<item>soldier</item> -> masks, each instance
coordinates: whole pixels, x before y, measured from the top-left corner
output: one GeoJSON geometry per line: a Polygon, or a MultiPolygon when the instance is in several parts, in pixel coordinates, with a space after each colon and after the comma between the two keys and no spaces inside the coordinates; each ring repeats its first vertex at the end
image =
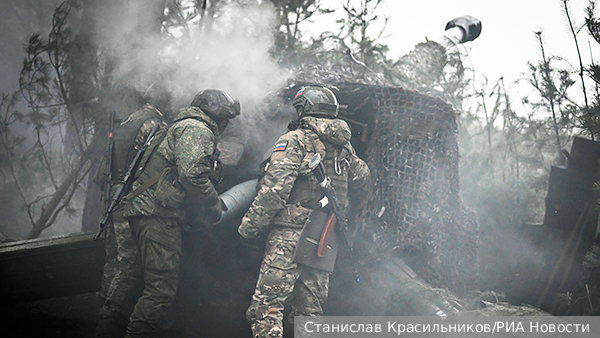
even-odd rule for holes
{"type": "Polygon", "coordinates": [[[254,337],[283,337],[283,313],[285,300],[293,293],[291,316],[317,316],[323,313],[322,304],[327,298],[330,272],[296,262],[294,255],[303,229],[318,208],[318,202],[324,196],[308,164],[317,152],[323,159],[326,174],[331,177],[331,183],[336,192],[340,206],[345,210],[348,206],[348,190],[362,187],[370,172],[365,162],[356,156],[355,151],[350,143],[351,132],[346,122],[337,118],[338,104],[335,95],[328,88],[311,86],[301,89],[292,101],[299,119],[290,125],[290,131],[279,138],[275,144],[264,176],[259,186],[259,191],[250,208],[243,218],[237,232],[245,239],[253,239],[268,231],[264,256],[255,291],[246,315],[251,324],[254,337]]]}
{"type": "MultiPolygon", "coordinates": [[[[99,319],[96,330],[96,338],[103,338],[122,337],[134,302],[134,291],[138,285],[141,274],[140,257],[138,248],[132,234],[129,224],[123,216],[123,207],[119,205],[112,214],[106,229],[106,260],[104,269],[101,293],[105,295],[104,303],[99,312],[99,319]]],[[[117,127],[114,133],[114,140],[112,152],[112,161],[103,158],[94,178],[94,182],[104,188],[101,183],[107,164],[111,162],[112,171],[110,186],[112,196],[125,174],[132,159],[144,143],[153,127],[158,124],[163,128],[167,128],[163,115],[154,105],[146,104],[143,108],[133,113],[117,127]]]]}
{"type": "Polygon", "coordinates": [[[154,151],[140,176],[133,185],[133,195],[125,206],[124,215],[130,223],[134,236],[141,252],[144,277],[144,290],[132,312],[127,330],[127,338],[153,336],[169,328],[172,324],[170,312],[177,291],[182,237],[182,226],[199,226],[203,224],[215,224],[219,222],[223,209],[223,205],[211,180],[217,161],[215,157],[218,136],[223,132],[229,120],[240,114],[240,105],[227,94],[219,90],[210,89],[203,91],[196,95],[190,106],[179,111],[163,139],[154,151]]]}

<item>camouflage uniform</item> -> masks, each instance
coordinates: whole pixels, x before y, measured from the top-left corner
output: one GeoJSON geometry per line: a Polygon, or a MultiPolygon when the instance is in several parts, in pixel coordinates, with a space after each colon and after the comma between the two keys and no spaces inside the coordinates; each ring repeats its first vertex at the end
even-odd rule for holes
{"type": "Polygon", "coordinates": [[[329,276],[328,272],[297,264],[292,259],[303,227],[317,202],[323,196],[308,164],[314,154],[319,153],[324,159],[324,163],[327,174],[331,178],[342,208],[348,208],[347,189],[361,187],[370,173],[365,162],[358,158],[350,142],[351,131],[344,120],[305,116],[300,121],[300,127],[283,135],[276,143],[265,175],[262,180],[258,194],[238,229],[241,236],[245,238],[257,238],[264,230],[269,230],[264,256],[256,288],[246,315],[252,326],[254,337],[282,337],[284,301],[293,293],[292,315],[316,316],[322,314],[322,304],[328,296],[329,276]]]}
{"type": "Polygon", "coordinates": [[[104,269],[102,292],[105,296],[105,301],[99,312],[99,319],[96,331],[96,338],[105,338],[122,336],[121,332],[126,324],[134,302],[134,291],[139,281],[141,273],[139,250],[133,237],[129,223],[123,216],[123,211],[121,207],[112,214],[111,221],[106,229],[106,261],[104,269]]]}
{"type": "MultiPolygon", "coordinates": [[[[105,299],[104,303],[99,312],[99,320],[96,329],[96,337],[101,338],[117,337],[121,336],[135,301],[134,296],[134,291],[138,285],[141,275],[140,255],[138,247],[131,231],[129,223],[123,216],[123,209],[122,204],[114,210],[106,229],[106,241],[105,245],[106,255],[101,292],[105,299]]],[[[142,124],[134,138],[133,150],[139,150],[147,138],[151,130],[157,123],[166,128],[166,124],[159,118],[150,118],[142,124]]],[[[114,196],[118,186],[123,178],[126,168],[113,168],[113,178],[110,196],[114,196]]],[[[103,175],[106,164],[102,162],[94,178],[95,183],[101,185],[103,175]]],[[[157,109],[147,104],[139,111],[134,112],[132,116],[144,110],[153,110],[160,115],[157,109]]],[[[123,166],[122,162],[115,166],[123,166]]]]}
{"type": "Polygon", "coordinates": [[[170,312],[177,290],[181,249],[182,226],[185,221],[184,205],[188,202],[198,217],[208,218],[207,223],[214,223],[216,205],[220,216],[220,200],[214,187],[208,177],[211,172],[210,157],[217,145],[218,127],[217,123],[197,107],[188,107],[179,111],[172,126],[168,130],[135,183],[132,189],[136,189],[152,178],[160,176],[158,182],[142,192],[126,204],[124,215],[129,221],[135,238],[141,252],[144,275],[144,290],[133,310],[127,330],[127,337],[146,337],[166,329],[172,325],[170,312]]]}

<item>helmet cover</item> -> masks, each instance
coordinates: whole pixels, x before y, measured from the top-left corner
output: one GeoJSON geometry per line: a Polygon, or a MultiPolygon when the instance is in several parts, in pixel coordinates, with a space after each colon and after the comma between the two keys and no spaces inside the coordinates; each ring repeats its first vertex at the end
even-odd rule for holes
{"type": "Polygon", "coordinates": [[[309,115],[312,116],[333,118],[337,117],[339,104],[336,97],[332,91],[326,87],[310,86],[301,88],[293,99],[292,104],[297,111],[300,117],[309,115]]]}
{"type": "Polygon", "coordinates": [[[231,119],[239,115],[241,110],[239,101],[235,100],[229,95],[223,91],[215,89],[208,89],[200,92],[195,96],[191,104],[191,105],[199,108],[210,116],[217,118],[224,118],[231,119]]]}

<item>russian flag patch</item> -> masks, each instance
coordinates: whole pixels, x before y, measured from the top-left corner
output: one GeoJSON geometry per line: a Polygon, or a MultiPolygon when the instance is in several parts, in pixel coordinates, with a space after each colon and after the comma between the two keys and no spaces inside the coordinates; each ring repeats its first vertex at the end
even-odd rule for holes
{"type": "Polygon", "coordinates": [[[274,152],[285,151],[287,147],[288,141],[284,141],[277,143],[274,147],[273,153],[274,152]]]}
{"type": "Polygon", "coordinates": [[[303,94],[304,90],[304,88],[302,88],[302,89],[298,91],[294,98],[296,98],[301,95],[303,94]]]}

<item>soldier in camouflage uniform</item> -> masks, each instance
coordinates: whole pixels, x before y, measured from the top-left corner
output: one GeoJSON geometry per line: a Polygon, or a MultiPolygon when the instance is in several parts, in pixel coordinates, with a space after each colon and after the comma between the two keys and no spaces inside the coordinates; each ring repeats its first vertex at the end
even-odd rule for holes
{"type": "MultiPolygon", "coordinates": [[[[106,255],[101,292],[105,297],[104,303],[100,310],[98,324],[96,330],[96,338],[109,338],[122,336],[134,303],[134,292],[141,276],[140,254],[128,222],[123,216],[123,209],[122,205],[114,209],[109,223],[106,228],[106,255]]],[[[162,128],[166,128],[163,115],[156,107],[146,104],[143,108],[133,113],[118,126],[114,134],[115,142],[113,149],[111,193],[110,197],[114,195],[133,157],[145,142],[151,130],[155,125],[160,124],[162,128]],[[129,134],[133,134],[133,140],[128,139],[129,134]]],[[[103,159],[94,178],[94,182],[102,187],[102,180],[106,167],[106,159],[103,159]]]]}
{"type": "Polygon", "coordinates": [[[321,87],[306,87],[298,92],[293,102],[299,117],[296,125],[276,142],[268,166],[260,184],[259,191],[250,208],[243,218],[237,232],[245,239],[257,238],[263,232],[268,231],[266,246],[255,291],[246,315],[251,324],[254,337],[280,338],[283,334],[283,313],[285,300],[293,294],[291,315],[312,316],[323,315],[322,304],[327,298],[330,272],[295,263],[293,258],[302,230],[323,195],[308,163],[316,152],[322,156],[324,166],[338,197],[340,206],[345,210],[348,206],[348,190],[362,187],[370,172],[365,162],[357,157],[350,142],[351,132],[346,122],[337,118],[338,104],[334,95],[329,89],[321,87]]]}
{"type": "Polygon", "coordinates": [[[190,106],[179,111],[163,139],[154,151],[140,176],[132,187],[133,192],[139,191],[141,187],[148,186],[126,203],[124,215],[129,222],[141,253],[144,276],[144,290],[133,310],[127,330],[127,338],[155,336],[172,325],[170,312],[177,290],[183,225],[210,224],[218,223],[222,214],[222,203],[210,179],[215,163],[213,155],[216,149],[218,136],[222,133],[229,120],[240,114],[239,103],[220,90],[205,90],[196,95],[190,106]]]}

